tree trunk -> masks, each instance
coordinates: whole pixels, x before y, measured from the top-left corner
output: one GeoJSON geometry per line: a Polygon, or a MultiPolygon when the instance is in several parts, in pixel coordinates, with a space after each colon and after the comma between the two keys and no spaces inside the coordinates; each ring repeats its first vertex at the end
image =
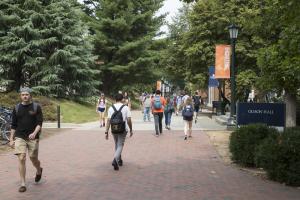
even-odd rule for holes
{"type": "Polygon", "coordinates": [[[296,125],[296,110],[297,106],[296,101],[296,95],[289,94],[287,91],[285,95],[286,111],[286,127],[295,127],[296,125]]]}

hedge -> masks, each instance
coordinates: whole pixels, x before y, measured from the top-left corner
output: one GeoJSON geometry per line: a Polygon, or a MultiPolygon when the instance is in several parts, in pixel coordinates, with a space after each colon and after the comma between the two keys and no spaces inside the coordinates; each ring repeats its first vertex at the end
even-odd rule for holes
{"type": "Polygon", "coordinates": [[[296,186],[300,186],[300,126],[295,128],[288,128],[282,133],[275,135],[271,135],[265,140],[260,144],[256,150],[255,157],[255,161],[256,165],[265,169],[269,178],[276,181],[289,185],[296,186]]]}
{"type": "Polygon", "coordinates": [[[261,124],[252,124],[250,125],[244,126],[236,130],[231,134],[230,139],[229,149],[232,154],[232,160],[237,163],[243,166],[250,167],[256,167],[254,159],[255,155],[255,150],[263,140],[272,134],[277,133],[277,129],[270,128],[265,125],[261,124]]]}

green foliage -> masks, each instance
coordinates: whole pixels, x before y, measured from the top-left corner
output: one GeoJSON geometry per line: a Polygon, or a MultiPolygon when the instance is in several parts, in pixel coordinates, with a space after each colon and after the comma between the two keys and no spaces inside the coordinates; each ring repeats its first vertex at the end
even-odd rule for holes
{"type": "Polygon", "coordinates": [[[246,166],[252,167],[255,166],[254,158],[255,156],[255,150],[262,141],[270,135],[276,133],[276,129],[270,128],[269,129],[266,125],[258,124],[252,124],[250,125],[244,126],[236,130],[231,134],[230,139],[229,149],[232,154],[232,160],[241,165],[246,166]]]}
{"type": "Polygon", "coordinates": [[[270,178],[277,181],[286,183],[287,185],[300,186],[300,127],[294,128],[288,128],[282,134],[271,135],[259,145],[256,152],[255,159],[256,165],[262,167],[266,170],[269,177],[270,178]]]}
{"type": "Polygon", "coordinates": [[[103,72],[101,77],[102,81],[102,89],[105,93],[110,92],[115,92],[124,86],[132,84],[141,83],[148,84],[155,81],[156,77],[154,72],[157,70],[155,61],[159,60],[159,50],[160,46],[155,45],[156,41],[154,39],[157,35],[157,31],[162,24],[163,16],[154,16],[162,4],[163,0],[154,1],[150,0],[138,1],[131,0],[121,1],[100,0],[98,1],[91,1],[102,5],[94,8],[94,13],[87,19],[93,33],[94,54],[97,55],[98,60],[104,63],[100,67],[103,72]]]}
{"type": "Polygon", "coordinates": [[[244,70],[246,71],[241,71],[237,76],[236,80],[237,86],[237,90],[236,94],[240,102],[247,102],[248,97],[254,84],[256,83],[257,75],[253,70],[244,70]]]}
{"type": "Polygon", "coordinates": [[[27,1],[4,0],[0,2],[1,13],[0,18],[0,60],[0,64],[1,86],[7,91],[18,90],[22,85],[30,86],[43,95],[63,97],[68,96],[85,96],[95,92],[95,88],[100,82],[94,78],[100,72],[94,66],[94,58],[91,53],[92,49],[87,32],[87,28],[80,19],[82,15],[78,3],[74,0],[58,1],[60,0],[44,1],[35,0],[27,1]]]}
{"type": "MultiPolygon", "coordinates": [[[[44,121],[55,121],[57,117],[56,103],[55,103],[48,98],[46,97],[33,95],[33,100],[41,105],[44,119],[44,121]]],[[[13,109],[15,105],[19,103],[21,101],[19,93],[13,92],[9,92],[11,93],[1,93],[0,98],[1,106],[4,106],[13,109]]]]}

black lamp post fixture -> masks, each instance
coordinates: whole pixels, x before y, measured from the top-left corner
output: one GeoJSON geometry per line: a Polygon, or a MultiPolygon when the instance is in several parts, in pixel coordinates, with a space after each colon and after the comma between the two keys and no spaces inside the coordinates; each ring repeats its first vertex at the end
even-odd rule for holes
{"type": "Polygon", "coordinates": [[[236,88],[235,75],[235,47],[239,29],[235,24],[233,24],[228,27],[230,35],[231,45],[231,52],[232,50],[231,57],[230,75],[231,87],[231,101],[230,118],[231,118],[229,123],[231,124],[235,122],[234,121],[233,117],[236,113],[236,106],[235,97],[236,91],[235,93],[236,88]]]}

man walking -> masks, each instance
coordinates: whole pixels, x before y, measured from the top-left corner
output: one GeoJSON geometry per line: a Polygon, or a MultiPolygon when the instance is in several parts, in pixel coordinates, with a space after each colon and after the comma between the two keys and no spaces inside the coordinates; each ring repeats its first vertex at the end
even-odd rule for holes
{"type": "Polygon", "coordinates": [[[154,114],[155,129],[156,133],[156,137],[160,136],[158,135],[161,134],[162,134],[162,122],[164,110],[166,103],[165,99],[162,97],[161,96],[161,92],[160,90],[156,90],[155,95],[152,99],[151,105],[153,116],[154,114]]]}
{"type": "Polygon", "coordinates": [[[130,136],[131,138],[133,134],[132,129],[131,113],[130,110],[127,106],[122,103],[123,99],[123,95],[118,93],[115,97],[115,99],[116,103],[111,106],[108,111],[108,117],[107,121],[105,134],[106,134],[105,138],[108,139],[108,132],[111,125],[111,131],[114,139],[115,145],[115,149],[114,158],[112,162],[112,166],[114,167],[114,170],[119,170],[119,166],[123,166],[123,161],[121,157],[122,152],[128,130],[128,128],[126,127],[129,127],[130,132],[130,136]],[[127,121],[128,126],[125,125],[127,121]]]}
{"type": "Polygon", "coordinates": [[[197,123],[197,122],[199,111],[201,104],[201,96],[199,96],[198,92],[195,92],[195,95],[193,96],[193,100],[195,115],[195,123],[197,123]]]}
{"type": "Polygon", "coordinates": [[[36,103],[32,102],[31,89],[29,88],[21,88],[20,91],[21,103],[17,104],[13,110],[12,119],[11,133],[10,140],[10,146],[16,149],[14,154],[18,156],[19,164],[19,170],[21,181],[21,187],[19,188],[19,192],[26,192],[26,184],[25,180],[26,170],[26,156],[27,150],[31,161],[33,165],[37,170],[35,178],[35,182],[40,182],[42,175],[42,170],[40,161],[38,160],[39,142],[39,137],[42,126],[43,118],[41,107],[36,103]]]}

